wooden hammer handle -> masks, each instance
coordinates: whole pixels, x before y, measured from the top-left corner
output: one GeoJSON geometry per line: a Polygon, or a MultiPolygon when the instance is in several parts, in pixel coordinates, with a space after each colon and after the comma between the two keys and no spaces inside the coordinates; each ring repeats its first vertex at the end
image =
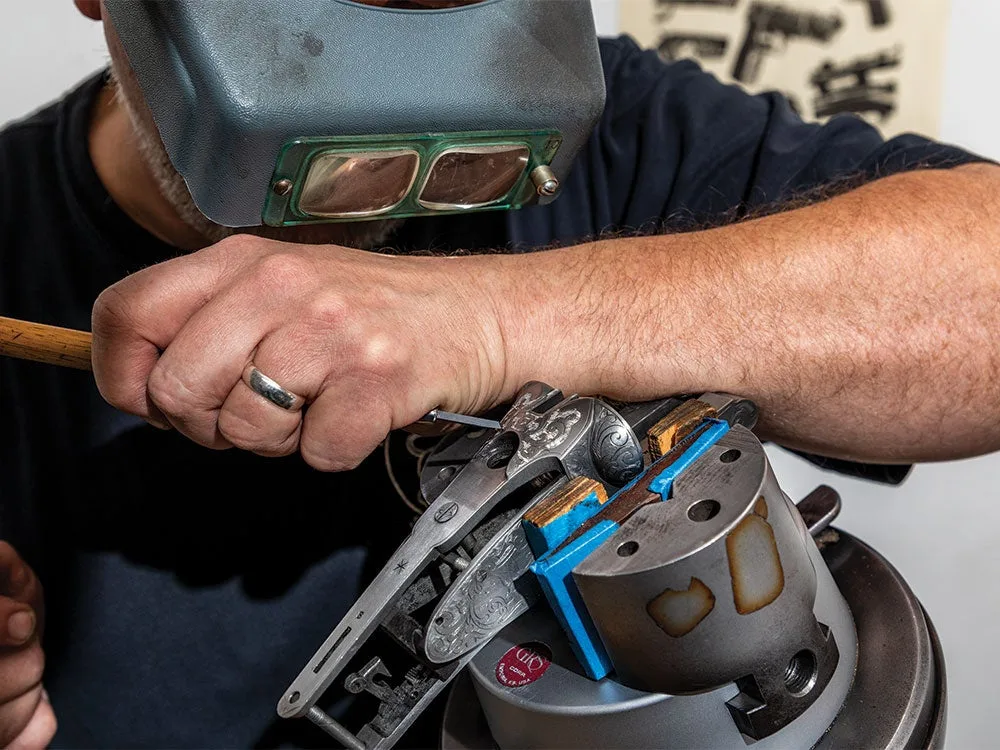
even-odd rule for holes
{"type": "Polygon", "coordinates": [[[3,317],[0,317],[0,355],[83,370],[92,370],[91,353],[92,334],[88,332],[46,325],[3,317]]]}

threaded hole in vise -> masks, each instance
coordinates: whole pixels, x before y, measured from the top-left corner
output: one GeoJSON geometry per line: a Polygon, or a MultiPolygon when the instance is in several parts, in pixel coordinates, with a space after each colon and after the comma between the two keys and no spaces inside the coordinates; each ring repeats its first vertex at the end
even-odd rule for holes
{"type": "Polygon", "coordinates": [[[786,668],[784,680],[787,689],[793,697],[802,697],[808,694],[816,684],[818,673],[818,667],[815,655],[810,650],[802,650],[793,657],[786,668]]]}
{"type": "Polygon", "coordinates": [[[741,452],[735,449],[731,449],[726,451],[720,456],[719,460],[723,463],[732,463],[738,460],[741,456],[741,452]]]}

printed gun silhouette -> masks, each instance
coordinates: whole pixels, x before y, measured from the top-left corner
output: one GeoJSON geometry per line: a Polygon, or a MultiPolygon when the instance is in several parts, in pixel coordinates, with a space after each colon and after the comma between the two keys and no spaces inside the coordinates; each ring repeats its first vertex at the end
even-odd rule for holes
{"type": "Polygon", "coordinates": [[[765,56],[776,49],[780,40],[786,44],[789,40],[798,38],[828,43],[843,26],[843,20],[837,12],[827,14],[797,10],[778,4],[755,2],[749,8],[747,33],[733,70],[733,78],[744,83],[752,83],[758,81],[765,56]]]}
{"type": "Polygon", "coordinates": [[[872,27],[882,27],[888,25],[891,21],[891,12],[888,4],[888,0],[854,0],[852,1],[865,3],[868,7],[870,15],[870,20],[872,27]]]}
{"type": "Polygon", "coordinates": [[[875,83],[869,80],[869,75],[872,71],[899,67],[902,61],[902,50],[896,49],[880,52],[872,56],[860,57],[841,65],[827,61],[812,74],[809,82],[819,91],[814,101],[816,117],[827,117],[843,113],[876,113],[884,120],[896,111],[897,86],[895,82],[875,83]],[[836,83],[847,78],[847,83],[836,83]]]}

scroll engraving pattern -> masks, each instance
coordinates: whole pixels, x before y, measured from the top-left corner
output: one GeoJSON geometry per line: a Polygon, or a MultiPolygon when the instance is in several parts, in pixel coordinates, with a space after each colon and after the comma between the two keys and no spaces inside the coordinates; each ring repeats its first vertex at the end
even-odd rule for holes
{"type": "Polygon", "coordinates": [[[428,627],[425,648],[427,656],[438,663],[456,658],[488,640],[502,627],[529,608],[530,603],[514,585],[514,581],[527,570],[534,560],[520,527],[514,527],[501,542],[477,555],[473,563],[452,586],[428,627]]]}
{"type": "Polygon", "coordinates": [[[602,403],[597,408],[597,417],[591,445],[592,456],[596,467],[605,479],[616,486],[622,486],[637,477],[643,468],[643,457],[641,447],[634,434],[622,417],[602,403]]]}

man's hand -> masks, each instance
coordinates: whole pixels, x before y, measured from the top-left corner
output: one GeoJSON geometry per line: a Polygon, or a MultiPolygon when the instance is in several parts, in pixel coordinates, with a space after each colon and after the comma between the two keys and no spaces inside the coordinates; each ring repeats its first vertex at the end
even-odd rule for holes
{"type": "Polygon", "coordinates": [[[44,613],[42,587],[32,570],[9,544],[0,541],[0,747],[16,750],[32,750],[46,747],[56,732],[56,718],[42,686],[44,659],[41,643],[41,636],[44,613]]]}
{"type": "Polygon", "coordinates": [[[97,301],[93,317],[95,377],[102,394],[112,405],[155,422],[164,420],[200,444],[214,448],[237,447],[273,457],[300,451],[310,464],[322,470],[344,470],[359,464],[392,430],[409,426],[434,407],[474,413],[497,403],[521,385],[508,379],[507,354],[491,293],[498,280],[490,277],[490,258],[418,258],[392,257],[331,246],[292,245],[240,235],[205,250],[145,269],[106,290],[97,301]],[[288,413],[253,392],[240,377],[251,360],[261,372],[308,402],[303,413],[288,413]]]}

